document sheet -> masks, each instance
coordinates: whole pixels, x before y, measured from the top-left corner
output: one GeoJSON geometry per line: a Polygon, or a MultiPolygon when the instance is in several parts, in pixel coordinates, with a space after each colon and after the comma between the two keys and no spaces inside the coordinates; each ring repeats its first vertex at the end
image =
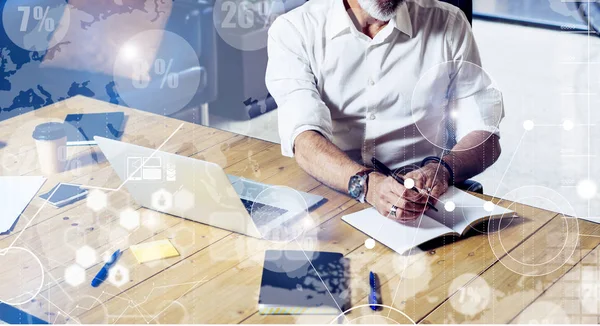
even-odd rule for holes
{"type": "Polygon", "coordinates": [[[36,176],[2,176],[0,179],[0,208],[0,233],[6,232],[10,229],[29,203],[34,197],[46,180],[46,177],[36,176]]]}

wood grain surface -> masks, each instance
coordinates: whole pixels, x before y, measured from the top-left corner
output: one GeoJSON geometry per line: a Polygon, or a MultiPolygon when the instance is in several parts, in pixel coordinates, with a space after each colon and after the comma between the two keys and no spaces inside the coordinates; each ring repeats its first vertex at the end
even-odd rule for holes
{"type": "MultiPolygon", "coordinates": [[[[127,117],[123,141],[155,149],[171,136],[160,150],[217,163],[228,173],[269,184],[286,186],[325,197],[328,201],[310,213],[314,225],[299,238],[288,243],[278,243],[253,238],[153,211],[137,205],[125,188],[115,191],[102,191],[107,197],[108,206],[96,212],[88,206],[85,200],[57,209],[36,197],[26,209],[11,232],[0,236],[0,248],[24,248],[39,258],[43,271],[31,258],[28,264],[11,253],[0,257],[0,283],[15,284],[26,293],[39,291],[35,297],[16,307],[52,323],[325,323],[333,322],[372,323],[449,323],[598,322],[600,293],[598,261],[599,227],[594,224],[506,200],[484,197],[516,212],[518,217],[505,219],[490,233],[474,229],[463,239],[445,239],[416,249],[406,255],[400,255],[378,243],[372,250],[363,246],[367,236],[342,221],[340,217],[367,207],[323,185],[308,175],[292,159],[281,156],[280,145],[78,96],[0,123],[0,141],[7,143],[0,150],[0,175],[40,175],[38,159],[31,133],[38,123],[63,120],[68,113],[124,111],[127,117]],[[352,309],[342,316],[267,316],[258,314],[257,305],[264,254],[266,249],[298,249],[342,252],[350,261],[352,309]],[[169,238],[181,256],[139,265],[128,249],[130,245],[169,238]],[[102,264],[101,258],[117,249],[126,249],[118,263],[129,272],[121,286],[106,282],[96,289],[88,284],[102,264]],[[97,252],[98,261],[85,270],[86,282],[74,287],[65,281],[65,271],[76,263],[76,252],[85,245],[97,252]],[[384,309],[374,312],[367,305],[369,271],[378,272],[384,309]],[[132,231],[120,227],[119,214],[126,209],[136,210],[141,216],[141,226],[132,231]]],[[[69,182],[106,188],[118,188],[122,183],[96,146],[69,147],[69,169],[63,173],[49,176],[39,194],[46,192],[59,182],[69,182]]]]}

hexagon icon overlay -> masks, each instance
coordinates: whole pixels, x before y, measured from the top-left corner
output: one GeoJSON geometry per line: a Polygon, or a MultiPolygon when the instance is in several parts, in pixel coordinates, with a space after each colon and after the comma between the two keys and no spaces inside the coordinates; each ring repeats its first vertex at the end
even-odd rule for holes
{"type": "Polygon", "coordinates": [[[173,205],[173,197],[171,193],[164,189],[160,189],[158,190],[152,194],[152,207],[159,211],[164,211],[162,212],[169,210],[173,205]]]}
{"type": "Polygon", "coordinates": [[[139,227],[140,225],[140,214],[138,211],[134,210],[131,208],[127,208],[121,212],[120,215],[120,225],[124,228],[131,231],[139,227]]]}
{"type": "Polygon", "coordinates": [[[97,256],[96,251],[92,248],[86,245],[80,248],[76,251],[76,260],[77,264],[86,269],[94,265],[97,261],[97,256]]]}
{"type": "Polygon", "coordinates": [[[184,188],[174,194],[174,203],[176,208],[180,211],[184,212],[189,210],[193,208],[195,203],[195,198],[194,193],[193,193],[188,190],[184,188]]]}
{"type": "Polygon", "coordinates": [[[66,283],[74,287],[76,287],[80,285],[85,282],[85,271],[81,266],[74,264],[65,269],[64,277],[66,283]]]}
{"type": "Polygon", "coordinates": [[[109,270],[109,274],[108,279],[110,283],[117,287],[120,287],[129,282],[129,270],[123,266],[118,264],[117,264],[109,270]]]}
{"type": "Polygon", "coordinates": [[[97,189],[92,189],[87,196],[87,199],[86,203],[89,208],[96,212],[98,212],[106,208],[108,204],[108,196],[103,192],[97,189]]]}

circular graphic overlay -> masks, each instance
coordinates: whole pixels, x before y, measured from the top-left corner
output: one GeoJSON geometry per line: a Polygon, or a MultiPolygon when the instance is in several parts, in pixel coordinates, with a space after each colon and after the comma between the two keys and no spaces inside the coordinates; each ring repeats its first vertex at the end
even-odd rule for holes
{"type": "Polygon", "coordinates": [[[577,185],[577,192],[580,197],[586,200],[588,200],[592,199],[596,196],[597,192],[597,186],[595,182],[594,181],[585,179],[586,180],[581,180],[577,185]]]}
{"type": "Polygon", "coordinates": [[[535,301],[526,309],[521,313],[517,320],[516,324],[537,324],[541,325],[560,324],[570,324],[570,319],[564,310],[559,306],[551,302],[539,301],[535,301]]]}
{"type": "Polygon", "coordinates": [[[392,188],[395,193],[404,194],[405,191],[417,191],[417,194],[412,193],[411,196],[417,196],[414,198],[420,199],[424,198],[429,196],[425,191],[417,189],[419,187],[423,187],[423,185],[418,185],[415,180],[425,180],[426,177],[418,165],[412,164],[393,170],[394,174],[402,176],[405,178],[403,185],[398,182],[394,182],[392,188]]]}
{"type": "Polygon", "coordinates": [[[187,41],[175,33],[162,30],[148,30],[136,35],[123,44],[115,61],[113,73],[116,88],[121,99],[129,106],[165,116],[172,114],[184,108],[202,87],[206,86],[207,74],[206,70],[200,66],[197,53],[187,41]]]}
{"type": "Polygon", "coordinates": [[[367,249],[373,249],[375,247],[376,243],[374,239],[370,238],[369,238],[365,240],[364,244],[367,249]]]}
{"type": "MultiPolygon", "coordinates": [[[[9,134],[7,130],[4,130],[4,140],[6,145],[0,154],[0,174],[5,175],[25,175],[37,169],[41,169],[41,164],[45,163],[43,159],[39,159],[36,142],[32,135],[37,126],[49,122],[63,122],[60,120],[36,117],[34,117],[26,121],[19,122],[17,130],[9,134]]],[[[84,172],[85,168],[90,166],[98,159],[98,155],[92,148],[80,146],[62,146],[57,149],[59,157],[65,157],[63,175],[70,175],[76,177],[81,176],[84,172]]],[[[73,126],[67,124],[63,125],[68,133],[73,128],[73,126]]],[[[98,178],[108,178],[108,176],[99,176],[98,178]]],[[[100,181],[96,178],[96,182],[100,181]]]]}
{"type": "Polygon", "coordinates": [[[527,131],[531,131],[535,127],[535,123],[531,120],[525,120],[523,123],[523,128],[527,131]]]}
{"type": "Polygon", "coordinates": [[[21,0],[7,0],[2,13],[3,23],[4,30],[13,43],[23,49],[30,51],[36,51],[41,52],[53,47],[61,42],[67,33],[70,21],[70,7],[65,0],[46,0],[31,2],[25,2],[21,0]]]}
{"type": "Polygon", "coordinates": [[[282,242],[286,243],[299,238],[307,230],[317,225],[308,212],[307,204],[303,196],[297,191],[291,188],[283,186],[270,186],[261,192],[253,201],[251,212],[252,219],[256,222],[258,230],[265,239],[276,242],[282,242]]]}
{"type": "Polygon", "coordinates": [[[488,240],[494,253],[501,263],[514,272],[524,276],[541,276],[551,273],[564,265],[570,258],[578,246],[579,234],[578,224],[575,213],[569,202],[561,195],[552,189],[540,186],[531,185],[515,189],[503,196],[503,200],[512,202],[507,208],[522,217],[518,218],[501,216],[492,223],[488,223],[488,240]],[[549,207],[551,211],[561,213],[543,227],[548,231],[532,233],[532,223],[536,223],[536,217],[532,217],[532,208],[528,206],[541,207],[549,207]],[[520,242],[524,243],[513,249],[514,246],[520,242]]]}
{"type": "Polygon", "coordinates": [[[488,212],[492,212],[493,211],[495,206],[493,202],[490,201],[486,201],[483,205],[484,210],[488,212]]]}
{"type": "Polygon", "coordinates": [[[2,166],[2,175],[24,175],[39,168],[39,164],[35,140],[31,136],[37,125],[53,121],[49,119],[34,118],[29,121],[21,123],[16,130],[11,134],[6,133],[5,137],[10,137],[7,141],[4,137],[7,145],[3,149],[0,155],[0,163],[2,166]],[[24,138],[24,136],[29,138],[24,138]]]}
{"type": "MultiPolygon", "coordinates": [[[[151,320],[148,316],[146,323],[154,322],[160,324],[190,324],[189,313],[186,307],[181,303],[179,301],[165,300],[161,306],[162,309],[157,309],[154,313],[150,312],[150,315],[155,315],[155,319],[151,320]],[[162,308],[163,304],[166,308],[162,308]]],[[[142,308],[146,308],[146,312],[148,308],[142,306],[142,308]]]]}
{"type": "MultiPolygon", "coordinates": [[[[439,214],[441,214],[445,218],[450,218],[450,216],[460,216],[465,221],[466,225],[470,230],[467,232],[475,232],[481,234],[485,234],[491,231],[498,232],[498,227],[483,223],[476,223],[472,224],[469,216],[473,216],[474,212],[478,213],[483,210],[491,215],[498,216],[498,212],[494,213],[495,205],[493,202],[487,201],[480,206],[466,206],[456,205],[456,203],[451,201],[446,201],[444,204],[444,210],[440,210],[439,214]]],[[[504,225],[510,224],[511,220],[517,217],[513,212],[502,216],[504,225]]],[[[446,195],[453,198],[454,194],[459,195],[460,190],[451,187],[448,190],[446,195]]],[[[498,220],[494,220],[491,222],[498,224],[498,220]]]]}
{"type": "Polygon", "coordinates": [[[415,186],[415,182],[414,179],[410,178],[406,178],[404,181],[404,187],[407,189],[411,189],[415,186]]]}
{"type": "Polygon", "coordinates": [[[297,1],[267,0],[216,0],[213,11],[213,22],[220,37],[229,45],[239,50],[246,51],[253,51],[265,48],[267,45],[267,31],[275,19],[286,11],[286,7],[297,1]]]}
{"type": "Polygon", "coordinates": [[[364,304],[355,306],[347,310],[340,314],[331,321],[330,324],[372,324],[370,325],[379,324],[416,324],[407,314],[393,307],[381,304],[377,304],[377,310],[372,310],[369,304],[364,304]]]}
{"type": "Polygon", "coordinates": [[[44,283],[44,270],[41,261],[30,250],[20,247],[10,247],[6,249],[0,249],[0,274],[3,280],[0,284],[0,302],[15,306],[24,304],[29,302],[38,295],[41,290],[44,283]]]}
{"type": "Polygon", "coordinates": [[[459,276],[452,282],[449,288],[450,304],[456,311],[464,315],[470,316],[474,316],[486,309],[492,300],[492,290],[484,279],[475,274],[468,273],[459,276]]]}
{"type": "Polygon", "coordinates": [[[90,295],[81,295],[73,300],[68,301],[67,308],[64,312],[69,312],[69,315],[67,316],[63,314],[62,316],[64,320],[59,321],[66,324],[68,323],[72,324],[74,323],[81,324],[80,318],[74,318],[75,316],[79,316],[80,314],[88,311],[94,309],[95,321],[100,324],[108,324],[109,322],[108,316],[109,316],[108,310],[106,306],[97,298],[90,295]],[[67,318],[71,319],[69,321],[65,320],[67,318]]]}
{"type": "MultiPolygon", "coordinates": [[[[503,116],[503,108],[502,95],[497,86],[483,68],[475,64],[464,61],[450,61],[432,67],[421,76],[414,89],[411,101],[411,114],[414,122],[422,137],[438,148],[445,150],[451,150],[456,143],[456,139],[464,136],[461,126],[469,127],[476,121],[490,129],[497,128],[503,116]]],[[[461,150],[469,150],[482,144],[488,138],[482,138],[479,142],[475,142],[472,146],[461,150]]]]}
{"type": "Polygon", "coordinates": [[[564,130],[567,131],[573,130],[574,124],[572,120],[564,120],[562,125],[564,130]]]}

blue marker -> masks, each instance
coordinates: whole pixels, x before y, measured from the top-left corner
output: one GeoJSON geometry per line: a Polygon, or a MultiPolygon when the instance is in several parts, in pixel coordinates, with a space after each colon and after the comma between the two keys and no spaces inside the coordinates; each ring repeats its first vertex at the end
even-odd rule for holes
{"type": "Polygon", "coordinates": [[[375,311],[378,310],[380,302],[379,303],[379,298],[377,286],[377,275],[371,271],[370,273],[369,280],[370,287],[369,302],[370,308],[375,311]]]}
{"type": "Polygon", "coordinates": [[[120,256],[121,256],[122,253],[119,248],[118,250],[114,252],[110,258],[97,274],[92,281],[91,284],[92,287],[97,287],[105,281],[108,276],[110,268],[115,264],[120,256]]]}

